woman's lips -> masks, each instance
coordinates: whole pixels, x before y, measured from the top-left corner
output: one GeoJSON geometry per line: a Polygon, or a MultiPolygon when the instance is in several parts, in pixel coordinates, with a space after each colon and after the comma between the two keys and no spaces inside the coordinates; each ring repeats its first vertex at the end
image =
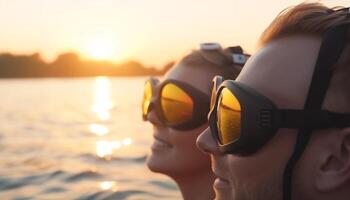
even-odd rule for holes
{"type": "Polygon", "coordinates": [[[170,148],[173,146],[171,144],[167,142],[162,139],[155,136],[154,135],[154,139],[155,139],[151,147],[152,150],[158,151],[170,148]]]}

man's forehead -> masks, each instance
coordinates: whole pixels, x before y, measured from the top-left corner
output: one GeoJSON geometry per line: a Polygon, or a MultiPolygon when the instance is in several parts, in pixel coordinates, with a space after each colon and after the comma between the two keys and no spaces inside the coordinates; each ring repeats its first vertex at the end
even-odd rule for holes
{"type": "Polygon", "coordinates": [[[272,100],[278,107],[285,108],[302,108],[308,91],[321,42],[320,37],[297,35],[299,36],[289,36],[272,41],[263,46],[256,54],[252,56],[244,67],[240,75],[238,76],[237,81],[245,84],[255,89],[272,100]]]}

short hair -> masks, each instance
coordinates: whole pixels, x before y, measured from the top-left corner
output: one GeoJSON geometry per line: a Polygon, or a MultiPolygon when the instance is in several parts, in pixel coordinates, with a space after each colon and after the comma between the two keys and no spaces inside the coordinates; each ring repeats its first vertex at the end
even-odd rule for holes
{"type": "Polygon", "coordinates": [[[349,10],[343,7],[339,7],[329,8],[320,3],[301,3],[299,5],[285,9],[276,17],[263,33],[260,38],[260,44],[264,44],[272,40],[286,36],[296,34],[304,34],[316,36],[321,36],[329,29],[338,25],[345,24],[350,22],[350,18],[348,18],[349,10]]]}
{"type": "Polygon", "coordinates": [[[183,64],[189,67],[204,67],[218,71],[221,74],[217,74],[222,76],[226,79],[236,79],[240,72],[242,68],[242,66],[234,63],[232,56],[233,52],[238,53],[243,53],[243,49],[238,46],[234,47],[229,47],[224,49],[208,50],[194,50],[189,54],[182,58],[179,63],[183,64]]]}
{"type": "MultiPolygon", "coordinates": [[[[305,35],[319,37],[321,38],[330,28],[344,24],[348,24],[350,28],[350,12],[348,8],[340,7],[329,8],[320,3],[301,3],[299,5],[285,9],[277,16],[262,34],[259,41],[259,45],[261,46],[274,40],[288,36],[299,35],[305,35]]],[[[335,98],[337,101],[326,105],[337,111],[348,112],[350,111],[350,48],[350,31],[348,31],[346,40],[347,44],[340,58],[334,66],[332,66],[334,72],[328,93],[333,101],[335,98]]]]}

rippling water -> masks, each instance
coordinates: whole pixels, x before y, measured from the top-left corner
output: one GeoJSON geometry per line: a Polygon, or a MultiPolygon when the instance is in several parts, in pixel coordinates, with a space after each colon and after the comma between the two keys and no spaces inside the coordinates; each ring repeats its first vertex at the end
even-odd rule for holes
{"type": "Polygon", "coordinates": [[[141,121],[140,102],[145,78],[114,78],[99,77],[95,78],[73,79],[0,79],[0,199],[14,199],[18,200],[41,199],[77,199],[81,200],[94,199],[126,199],[130,200],[143,199],[180,199],[180,194],[176,186],[169,178],[149,172],[145,165],[145,161],[151,141],[151,126],[141,121]]]}

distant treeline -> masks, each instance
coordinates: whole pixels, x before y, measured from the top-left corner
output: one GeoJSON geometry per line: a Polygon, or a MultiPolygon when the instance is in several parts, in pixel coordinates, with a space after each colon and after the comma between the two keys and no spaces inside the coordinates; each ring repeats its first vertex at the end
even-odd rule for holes
{"type": "Polygon", "coordinates": [[[134,61],[129,61],[124,63],[116,64],[105,61],[87,61],[81,60],[77,54],[73,53],[65,53],[58,56],[55,61],[48,63],[42,60],[42,59],[38,53],[30,55],[13,55],[8,53],[0,54],[0,78],[40,77],[77,77],[100,76],[123,76],[162,75],[175,63],[172,61],[159,70],[153,67],[144,67],[141,63],[134,61]]]}

